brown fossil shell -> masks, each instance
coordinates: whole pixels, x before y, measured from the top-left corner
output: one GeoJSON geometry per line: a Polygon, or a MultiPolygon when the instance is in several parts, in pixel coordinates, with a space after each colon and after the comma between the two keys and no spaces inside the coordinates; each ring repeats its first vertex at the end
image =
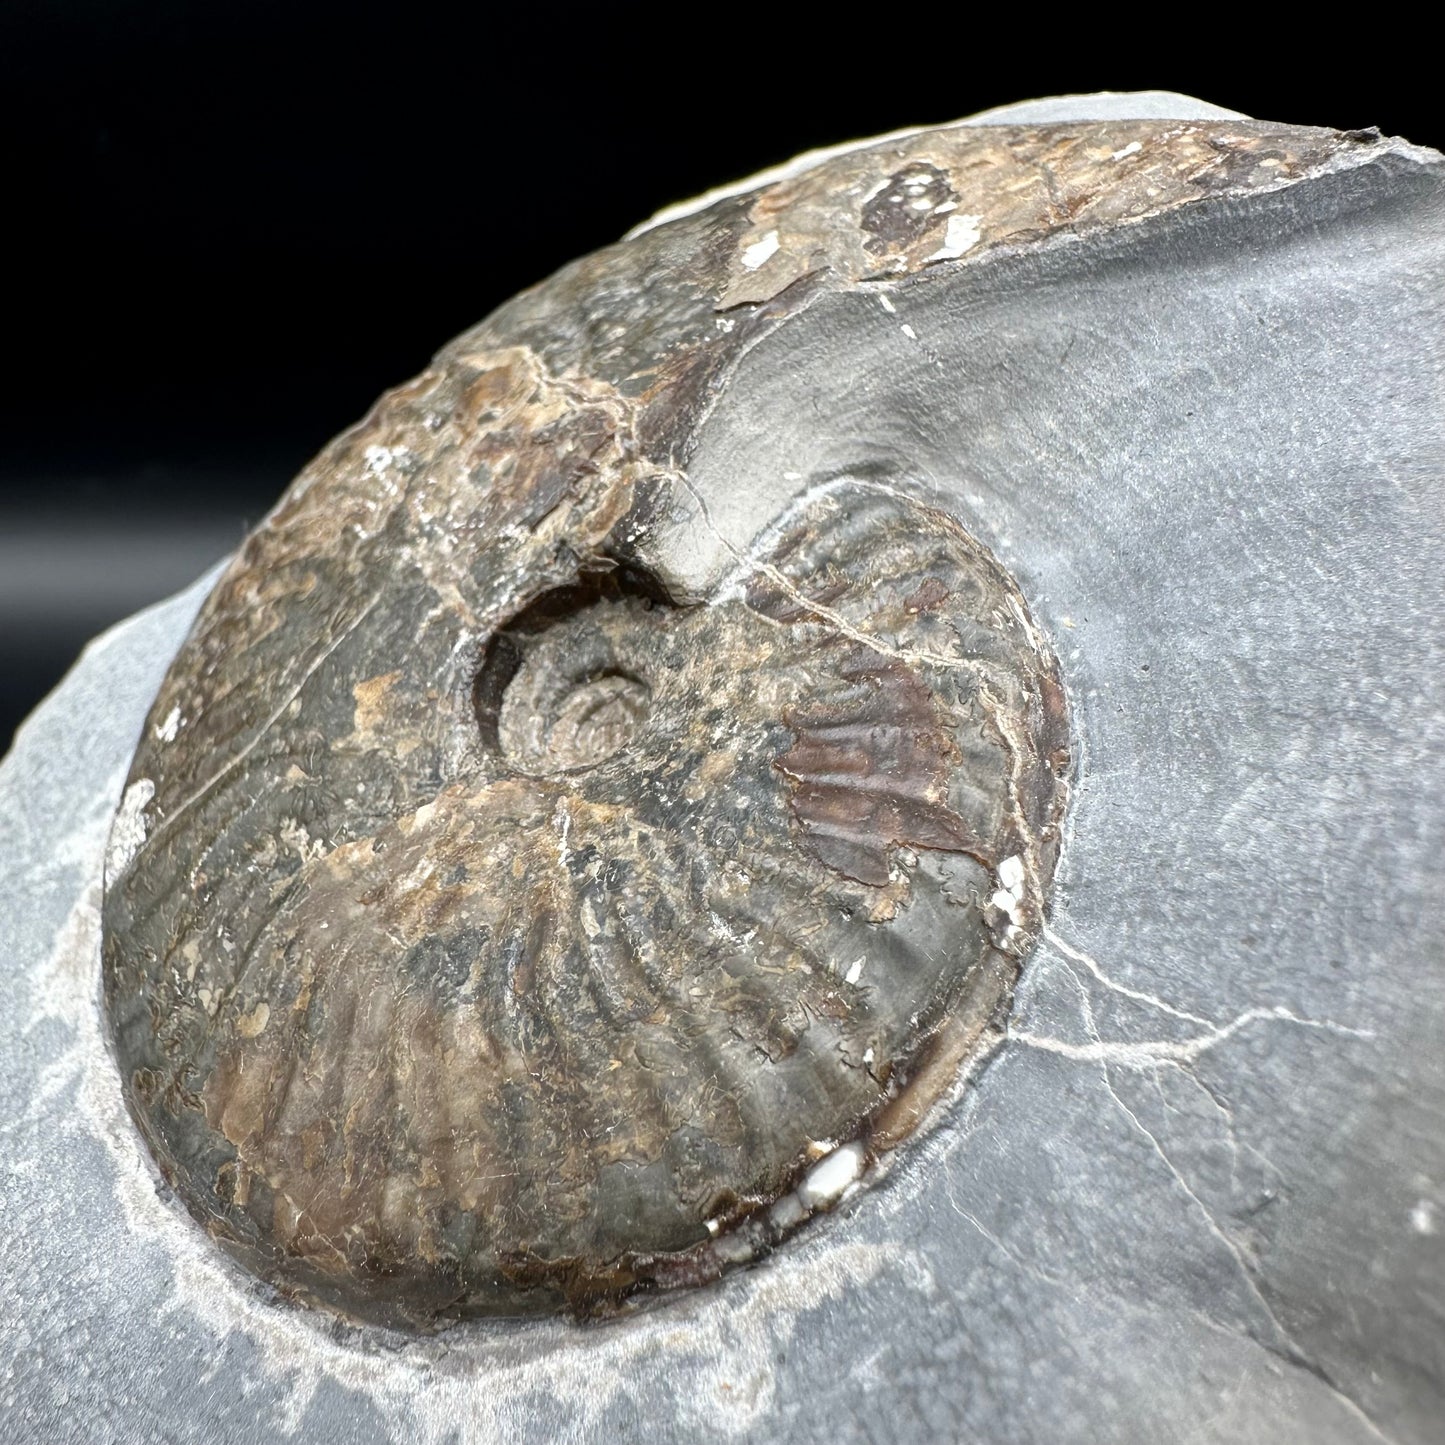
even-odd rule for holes
{"type": "Polygon", "coordinates": [[[129,1107],[162,1169],[192,1213],[243,1263],[291,1294],[361,1318],[426,1326],[450,1317],[605,1307],[649,1288],[702,1280],[768,1247],[911,1131],[997,1017],[1043,915],[1063,806],[1069,737],[1057,667],[1012,578],[904,466],[822,464],[810,474],[736,478],[728,495],[696,486],[688,468],[743,356],[821,300],[868,287],[871,307],[1008,246],[1159,213],[1260,164],[1288,177],[1315,164],[1313,133],[1195,122],[1168,132],[1126,124],[931,132],[844,155],[789,180],[651,230],[569,268],[462,337],[306,469],[218,583],[154,705],[117,822],[105,902],[104,1003],[129,1107]],[[739,542],[714,513],[739,499],[777,498],[739,542]]]}
{"type": "Polygon", "coordinates": [[[833,1145],[906,1133],[917,1105],[909,1086],[932,1048],[966,1048],[1003,998],[1052,861],[1037,820],[1053,821],[1064,745],[1057,684],[1003,571],[947,517],[875,488],[842,483],[791,514],[755,560],[702,605],[680,609],[637,594],[619,577],[544,598],[488,640],[469,707],[410,658],[436,659],[391,624],[377,653],[343,672],[332,731],[290,699],[241,766],[188,792],[151,837],[168,864],[149,892],[143,868],[114,890],[108,996],[137,1117],[188,1203],[259,1271],[360,1316],[424,1322],[439,1314],[591,1305],[649,1283],[704,1276],[733,1255],[772,1241],[807,1201],[776,1207],[833,1145]],[[467,738],[449,763],[398,722],[410,691],[467,738]],[[121,938],[165,937],[165,955],[123,954],[121,938]]]}

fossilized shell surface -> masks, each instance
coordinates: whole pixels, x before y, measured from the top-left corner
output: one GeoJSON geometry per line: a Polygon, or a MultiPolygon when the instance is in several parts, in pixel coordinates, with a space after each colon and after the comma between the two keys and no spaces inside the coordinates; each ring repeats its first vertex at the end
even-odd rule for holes
{"type": "MultiPolygon", "coordinates": [[[[1233,122],[936,130],[832,159],[794,178],[649,231],[573,266],[462,337],[309,466],[219,583],[156,701],[116,828],[105,906],[105,998],[128,1104],[162,1168],[192,1212],[245,1263],[298,1296],[389,1322],[598,1304],[647,1286],[700,1279],[775,1242],[805,1208],[811,1167],[844,1144],[860,1158],[903,1139],[997,1017],[1042,917],[1063,806],[1069,740],[1057,670],[1016,585],[932,492],[909,452],[931,417],[899,408],[886,439],[844,437],[804,469],[743,470],[718,482],[707,433],[767,428],[729,393],[742,359],[840,298],[890,319],[995,250],[1137,222],[1239,188],[1283,185],[1339,164],[1339,136],[1233,122]]],[[[826,330],[834,386],[866,398],[889,380],[849,366],[846,325],[826,330]]],[[[947,367],[924,347],[911,362],[947,389],[947,367]]]]}
{"type": "MultiPolygon", "coordinates": [[[[437,618],[419,647],[384,610],[394,606],[415,626],[437,603],[410,590],[363,609],[378,635],[339,619],[312,638],[303,673],[331,710],[290,698],[236,765],[196,775],[153,766],[162,822],[111,896],[108,996],[134,1111],[187,1203],[261,1271],[353,1312],[390,1319],[613,1299],[639,1283],[698,1277],[771,1240],[797,1219],[770,1210],[834,1144],[887,1145],[912,1126],[930,1053],[958,1060],[1005,997],[1051,868],[1067,740],[1059,685],[1006,575],[952,520],[884,490],[843,483],[799,507],[708,603],[679,609],[606,586],[532,606],[475,658],[437,618]],[[430,744],[407,722],[411,704],[451,720],[430,744]]],[[[198,744],[212,705],[191,693],[180,707],[198,744]]]]}

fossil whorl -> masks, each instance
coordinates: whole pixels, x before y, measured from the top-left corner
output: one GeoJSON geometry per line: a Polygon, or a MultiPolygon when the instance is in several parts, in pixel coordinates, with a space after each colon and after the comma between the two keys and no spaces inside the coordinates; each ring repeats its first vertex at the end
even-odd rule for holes
{"type": "Polygon", "coordinates": [[[830,297],[858,298],[880,316],[1003,245],[1145,217],[1205,196],[1265,164],[1285,180],[1324,162],[1326,133],[1194,123],[934,131],[834,158],[793,179],[652,229],[569,268],[466,334],[309,466],[218,583],[153,707],[116,826],[105,901],[104,999],[129,1106],[164,1172],[190,1210],[244,1263],[297,1296],[386,1322],[591,1306],[652,1285],[699,1279],[772,1243],[847,1175],[815,1162],[843,1145],[860,1159],[905,1137],[997,1015],[1040,923],[1058,840],[1069,739],[1056,664],[1007,571],[936,504],[899,443],[707,488],[691,472],[702,439],[747,354],[830,297]]]}

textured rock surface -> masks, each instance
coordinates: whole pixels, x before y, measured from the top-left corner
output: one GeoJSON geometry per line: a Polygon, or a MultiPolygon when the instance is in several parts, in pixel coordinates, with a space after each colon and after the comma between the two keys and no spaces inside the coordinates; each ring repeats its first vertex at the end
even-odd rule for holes
{"type": "Polygon", "coordinates": [[[431,1342],[339,1329],[274,1303],[227,1265],[152,1183],[102,1046],[96,1000],[99,856],[134,736],[201,593],[138,621],[93,654],[29,726],[2,771],[6,1007],[0,1011],[0,1088],[7,1106],[0,1179],[0,1253],[13,1304],[3,1324],[5,1425],[18,1435],[374,1438],[742,1437],[1057,1440],[1435,1440],[1445,1397],[1441,1351],[1445,959],[1445,735],[1439,579],[1445,559],[1440,177],[1437,157],[1362,140],[1337,149],[1292,184],[1260,188],[1257,174],[1174,212],[957,267],[947,284],[817,297],[740,360],[687,468],[717,530],[676,558],[674,585],[704,589],[800,484],[882,462],[908,472],[1007,563],[1057,647],[1074,701],[1082,767],[1049,927],[1020,983],[1008,1039],[962,1102],[873,1191],[762,1265],[613,1325],[471,1326],[431,1342]]]}

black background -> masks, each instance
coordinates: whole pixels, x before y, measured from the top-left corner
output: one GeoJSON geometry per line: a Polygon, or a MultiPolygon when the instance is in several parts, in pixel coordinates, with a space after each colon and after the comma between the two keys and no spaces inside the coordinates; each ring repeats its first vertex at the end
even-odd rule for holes
{"type": "Polygon", "coordinates": [[[0,745],[96,630],[181,586],[235,545],[322,442],[361,415],[378,392],[418,371],[440,343],[569,259],[610,241],[659,207],[811,148],[1034,96],[1104,89],[1175,88],[1263,118],[1399,133],[1424,144],[1445,144],[1445,113],[1426,47],[1357,16],[1362,33],[1306,42],[1297,25],[1274,36],[1243,12],[1093,11],[1054,21],[1035,11],[802,9],[779,6],[444,7],[392,4],[11,1],[0,7],[0,82],[6,111],[7,377],[0,406],[0,745]],[[1181,38],[1169,42],[1149,32],[1165,19],[1181,38]]]}

